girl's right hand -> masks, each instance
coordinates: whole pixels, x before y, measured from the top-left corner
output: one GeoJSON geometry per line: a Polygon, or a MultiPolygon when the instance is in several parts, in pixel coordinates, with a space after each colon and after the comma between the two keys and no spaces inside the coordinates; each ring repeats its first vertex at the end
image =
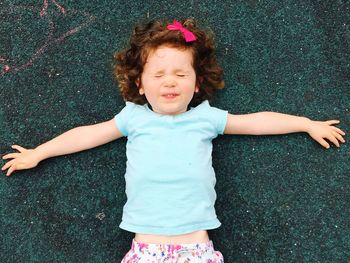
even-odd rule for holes
{"type": "Polygon", "coordinates": [[[2,159],[13,159],[9,161],[3,166],[1,170],[3,171],[7,169],[8,169],[6,176],[10,176],[14,171],[18,170],[29,169],[37,166],[37,165],[40,161],[40,159],[37,153],[34,149],[26,149],[18,145],[12,145],[12,148],[17,150],[20,152],[15,153],[11,153],[4,156],[3,157],[2,159]]]}

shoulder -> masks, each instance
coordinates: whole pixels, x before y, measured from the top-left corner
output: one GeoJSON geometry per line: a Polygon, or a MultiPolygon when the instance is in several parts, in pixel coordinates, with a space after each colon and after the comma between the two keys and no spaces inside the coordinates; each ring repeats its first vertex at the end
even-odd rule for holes
{"type": "Polygon", "coordinates": [[[227,113],[227,111],[216,107],[211,106],[208,100],[206,100],[194,108],[195,110],[196,111],[202,113],[214,113],[212,114],[219,113],[227,113]]]}
{"type": "Polygon", "coordinates": [[[223,134],[224,129],[226,125],[227,119],[228,111],[220,109],[216,107],[211,106],[209,102],[206,100],[196,107],[195,107],[194,111],[196,115],[206,119],[213,125],[219,134],[223,134]]]}
{"type": "Polygon", "coordinates": [[[138,113],[147,112],[147,105],[140,105],[133,102],[127,101],[126,100],[124,108],[121,110],[119,114],[123,113],[124,114],[133,114],[138,113]]]}
{"type": "Polygon", "coordinates": [[[118,128],[122,133],[123,135],[127,136],[134,123],[136,123],[145,118],[148,114],[147,105],[139,105],[132,102],[127,101],[124,107],[114,118],[118,128]]]}

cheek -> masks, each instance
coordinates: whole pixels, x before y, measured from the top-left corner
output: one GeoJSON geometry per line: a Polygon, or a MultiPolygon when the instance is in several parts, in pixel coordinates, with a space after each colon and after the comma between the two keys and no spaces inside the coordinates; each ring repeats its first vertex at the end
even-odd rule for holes
{"type": "Polygon", "coordinates": [[[144,95],[148,101],[152,101],[159,95],[157,91],[158,90],[153,88],[147,87],[149,88],[144,88],[142,89],[143,93],[142,95],[144,95]]]}
{"type": "Polygon", "coordinates": [[[194,86],[194,91],[195,93],[199,92],[200,83],[195,80],[197,79],[194,79],[191,83],[192,90],[194,86]]]}

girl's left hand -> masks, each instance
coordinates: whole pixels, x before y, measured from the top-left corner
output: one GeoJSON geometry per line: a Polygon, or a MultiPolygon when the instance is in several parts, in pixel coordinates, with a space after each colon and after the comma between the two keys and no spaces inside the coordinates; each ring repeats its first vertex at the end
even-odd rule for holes
{"type": "Polygon", "coordinates": [[[345,141],[343,137],[345,134],[342,130],[334,126],[331,125],[335,124],[339,124],[341,122],[338,120],[330,120],[328,121],[311,121],[311,122],[307,130],[307,131],[310,136],[324,147],[328,149],[330,148],[330,147],[329,143],[324,139],[327,139],[338,147],[340,147],[339,141],[343,143],[345,143],[345,141]]]}

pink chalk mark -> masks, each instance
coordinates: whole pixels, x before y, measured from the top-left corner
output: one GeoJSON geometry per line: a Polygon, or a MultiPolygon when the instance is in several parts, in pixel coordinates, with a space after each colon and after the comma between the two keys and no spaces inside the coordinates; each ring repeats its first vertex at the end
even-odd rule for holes
{"type": "Polygon", "coordinates": [[[0,77],[11,70],[10,66],[8,65],[3,65],[4,68],[3,69],[1,73],[0,71],[0,77]]]}
{"type": "Polygon", "coordinates": [[[66,13],[65,9],[54,0],[52,0],[53,2],[60,11],[64,14],[66,13]]]}
{"type": "MultiPolygon", "coordinates": [[[[49,18],[49,33],[47,38],[45,42],[32,56],[27,62],[19,66],[15,66],[11,67],[5,63],[4,65],[5,60],[0,56],[0,64],[3,64],[4,69],[0,73],[0,77],[11,70],[13,72],[21,70],[33,65],[34,61],[40,57],[48,48],[50,44],[54,44],[58,43],[62,41],[67,37],[76,33],[91,22],[91,21],[95,20],[95,17],[90,15],[85,12],[80,12],[71,8],[70,13],[75,14],[75,15],[81,13],[88,18],[87,21],[76,27],[68,31],[61,36],[57,38],[53,38],[54,27],[53,21],[49,18]]],[[[43,6],[40,12],[40,16],[42,17],[47,15],[48,5],[48,0],[44,0],[43,6]]],[[[56,0],[52,0],[52,1],[62,14],[66,14],[66,9],[59,4],[58,4],[56,0]]]]}
{"type": "Polygon", "coordinates": [[[47,13],[48,4],[47,0],[45,0],[43,6],[42,10],[40,12],[40,16],[42,17],[46,15],[47,13]]]}
{"type": "MultiPolygon", "coordinates": [[[[42,17],[46,15],[47,15],[48,4],[48,0],[44,0],[43,6],[41,11],[40,12],[40,16],[42,17]]],[[[54,0],[52,0],[52,1],[60,11],[64,14],[66,13],[65,8],[63,7],[54,0]]]]}
{"type": "Polygon", "coordinates": [[[9,71],[11,70],[9,69],[11,69],[9,65],[5,64],[6,60],[4,58],[0,57],[0,64],[4,65],[3,66],[3,69],[1,73],[0,71],[0,76],[4,74],[9,71]]]}

